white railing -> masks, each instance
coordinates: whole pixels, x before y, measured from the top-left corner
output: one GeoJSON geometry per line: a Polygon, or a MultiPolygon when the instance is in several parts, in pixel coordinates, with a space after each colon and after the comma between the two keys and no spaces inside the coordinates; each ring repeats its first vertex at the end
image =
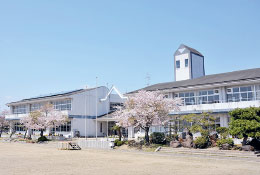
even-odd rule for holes
{"type": "Polygon", "coordinates": [[[114,142],[111,140],[99,139],[95,140],[97,139],[86,139],[88,140],[83,139],[79,139],[78,141],[78,145],[82,148],[84,149],[85,148],[90,148],[105,149],[112,149],[114,146],[114,142]]]}

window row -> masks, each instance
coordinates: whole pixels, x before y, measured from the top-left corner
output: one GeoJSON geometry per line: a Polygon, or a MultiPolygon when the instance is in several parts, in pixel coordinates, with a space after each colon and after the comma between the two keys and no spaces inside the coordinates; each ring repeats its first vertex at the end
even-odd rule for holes
{"type": "Polygon", "coordinates": [[[72,121],[68,122],[65,124],[58,127],[55,128],[57,129],[53,128],[52,129],[52,133],[57,132],[70,132],[71,130],[71,122],[72,121]]]}
{"type": "MultiPolygon", "coordinates": [[[[30,108],[29,106],[27,110],[27,105],[23,105],[13,106],[12,111],[13,109],[13,114],[25,114],[29,112],[27,111],[34,111],[42,109],[40,108],[45,104],[41,103],[34,103],[30,105],[30,108]]],[[[54,109],[62,111],[63,110],[71,110],[71,100],[62,100],[58,101],[54,101],[50,103],[53,104],[54,109]]]]}
{"type": "MultiPolygon", "coordinates": [[[[219,89],[211,89],[209,90],[204,90],[196,92],[188,92],[178,93],[174,94],[174,97],[178,97],[182,99],[183,99],[184,105],[206,104],[218,103],[222,102],[220,100],[220,96],[219,89]]],[[[234,102],[245,101],[260,100],[260,85],[253,88],[253,86],[246,86],[227,88],[226,91],[226,101],[224,102],[234,102]]]]}
{"type": "MultiPolygon", "coordinates": [[[[176,63],[176,68],[180,68],[181,67],[180,62],[180,60],[177,60],[176,63]]],[[[188,61],[189,63],[188,59],[185,59],[185,60],[184,64],[185,62],[184,66],[187,67],[188,67],[188,63],[189,65],[188,61]]]]}
{"type": "Polygon", "coordinates": [[[71,100],[62,100],[58,101],[50,102],[54,105],[54,109],[62,111],[65,110],[71,110],[71,100]]]}

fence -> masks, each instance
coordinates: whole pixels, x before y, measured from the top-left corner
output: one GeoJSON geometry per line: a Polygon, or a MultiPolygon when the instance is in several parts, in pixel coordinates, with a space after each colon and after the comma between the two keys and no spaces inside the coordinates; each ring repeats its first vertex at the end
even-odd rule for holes
{"type": "Polygon", "coordinates": [[[78,140],[78,144],[82,149],[86,148],[90,148],[105,149],[112,149],[114,146],[114,142],[113,140],[97,139],[99,140],[94,139],[90,139],[86,140],[84,139],[80,139],[78,140]]]}

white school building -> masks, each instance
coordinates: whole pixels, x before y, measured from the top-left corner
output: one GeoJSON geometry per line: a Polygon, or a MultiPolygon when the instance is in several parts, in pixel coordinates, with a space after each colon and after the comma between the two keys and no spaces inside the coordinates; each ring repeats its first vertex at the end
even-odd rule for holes
{"type": "MultiPolygon", "coordinates": [[[[256,107],[260,107],[260,68],[250,69],[224,73],[219,74],[205,75],[204,56],[198,51],[185,45],[180,45],[174,55],[174,75],[175,81],[156,84],[125,94],[126,96],[130,96],[140,90],[155,91],[159,91],[163,93],[166,98],[180,98],[184,101],[179,111],[172,111],[168,114],[174,116],[179,116],[193,113],[200,114],[204,112],[208,112],[217,117],[216,125],[227,127],[230,120],[229,111],[237,108],[256,107]]],[[[76,132],[80,132],[80,136],[95,137],[97,132],[97,136],[104,137],[115,134],[111,129],[114,125],[116,121],[111,113],[115,110],[114,106],[122,104],[126,98],[114,87],[111,89],[102,86],[97,88],[89,88],[62,93],[53,94],[34,98],[25,99],[7,104],[10,108],[10,114],[6,118],[12,121],[15,130],[19,133],[25,132],[23,127],[20,126],[19,120],[30,112],[39,109],[43,104],[48,103],[53,104],[55,109],[63,111],[71,119],[67,124],[56,129],[57,133],[73,137],[76,132]],[[111,94],[113,90],[117,94],[111,94]]],[[[129,138],[136,138],[139,136],[144,136],[144,132],[139,128],[130,127],[123,131],[123,134],[129,138]]],[[[150,132],[163,132],[167,131],[167,127],[159,126],[150,127],[150,132]]],[[[48,129],[45,134],[51,133],[52,129],[48,129]]],[[[178,132],[182,132],[181,126],[178,132]]],[[[177,123],[180,126],[184,123],[177,123]]]]}
{"type": "MultiPolygon", "coordinates": [[[[140,90],[155,91],[159,91],[165,94],[165,98],[173,98],[177,97],[183,99],[183,106],[180,106],[180,111],[171,111],[169,115],[178,116],[190,114],[200,114],[204,112],[210,112],[212,115],[217,117],[216,124],[223,127],[227,127],[230,120],[228,113],[230,111],[237,108],[256,107],[260,107],[260,68],[251,69],[210,75],[205,75],[204,56],[199,51],[184,45],[180,45],[174,55],[174,60],[175,64],[174,69],[175,74],[174,77],[176,81],[156,84],[134,91],[128,94],[129,95],[140,90]]],[[[163,132],[165,129],[160,126],[151,127],[151,132],[155,131],[158,132],[163,132]]],[[[140,130],[136,130],[134,136],[137,132],[140,135],[144,135],[144,132],[140,130]]],[[[176,125],[181,125],[184,123],[179,123],[176,125]]],[[[180,132],[183,130],[179,127],[180,132]]]]}
{"type": "MultiPolygon", "coordinates": [[[[82,138],[82,136],[93,137],[97,136],[100,137],[104,137],[108,135],[112,135],[114,131],[111,130],[111,128],[115,123],[115,121],[111,119],[110,113],[114,111],[116,105],[121,105],[125,98],[114,86],[109,90],[107,87],[103,86],[95,88],[88,88],[82,89],[66,92],[59,93],[46,95],[33,98],[24,99],[19,101],[13,102],[7,104],[10,109],[10,114],[6,116],[6,119],[11,121],[12,126],[11,129],[15,129],[16,133],[25,134],[25,129],[20,123],[20,119],[24,117],[33,111],[38,110],[45,104],[48,103],[53,104],[54,109],[62,111],[66,115],[68,116],[70,121],[64,125],[56,128],[55,133],[67,137],[74,137],[75,133],[79,133],[82,138]],[[115,91],[117,93],[111,93],[115,91]]],[[[49,128],[43,133],[47,135],[51,134],[54,130],[53,128],[49,128]]]]}

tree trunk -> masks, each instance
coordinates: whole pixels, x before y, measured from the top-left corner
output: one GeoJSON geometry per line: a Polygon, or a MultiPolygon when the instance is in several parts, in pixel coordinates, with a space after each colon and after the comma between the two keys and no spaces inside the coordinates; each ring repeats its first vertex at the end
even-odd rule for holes
{"type": "Polygon", "coordinates": [[[26,138],[27,132],[28,131],[27,129],[24,135],[24,140],[26,138]]]}
{"type": "Polygon", "coordinates": [[[242,142],[242,146],[245,146],[247,141],[248,137],[247,135],[243,135],[243,137],[244,137],[242,142]]]}
{"type": "Polygon", "coordinates": [[[121,131],[121,127],[119,127],[118,131],[119,141],[121,141],[122,135],[121,131]]]}
{"type": "Polygon", "coordinates": [[[10,139],[12,136],[15,132],[16,131],[14,131],[13,130],[10,134],[10,139]]]}
{"type": "Polygon", "coordinates": [[[40,136],[43,137],[43,129],[41,129],[41,131],[40,136]]]}
{"type": "Polygon", "coordinates": [[[146,144],[149,144],[149,127],[145,127],[145,138],[146,144]]]}
{"type": "Polygon", "coordinates": [[[0,132],[0,139],[2,134],[2,129],[0,132]]]}

